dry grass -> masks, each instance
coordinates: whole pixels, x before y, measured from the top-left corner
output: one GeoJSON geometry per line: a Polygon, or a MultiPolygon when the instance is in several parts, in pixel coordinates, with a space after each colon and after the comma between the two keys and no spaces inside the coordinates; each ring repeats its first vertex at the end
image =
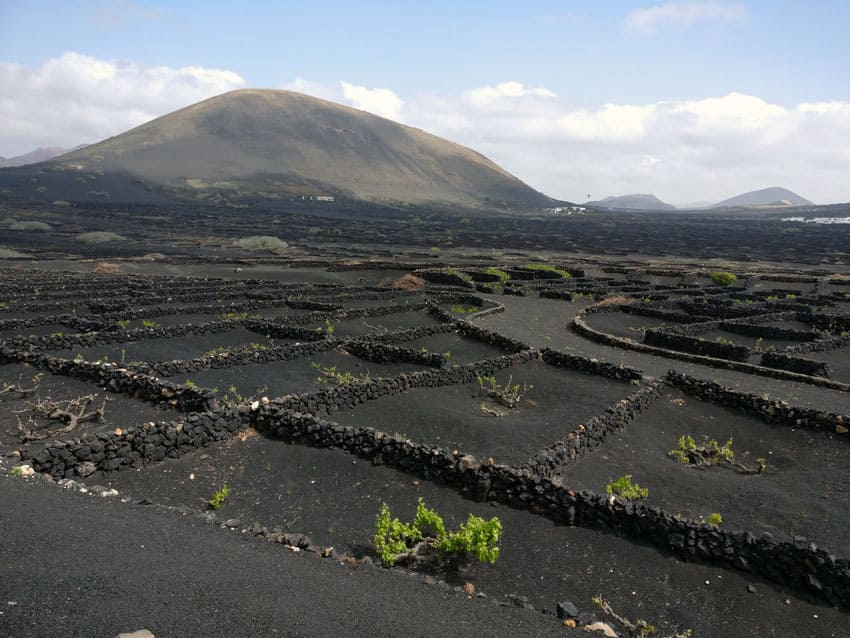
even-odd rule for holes
{"type": "Polygon", "coordinates": [[[635,298],[622,295],[611,297],[604,299],[597,304],[597,306],[624,305],[632,305],[636,304],[640,301],[635,298]]]}
{"type": "Polygon", "coordinates": [[[148,253],[144,254],[141,259],[147,261],[161,262],[167,260],[167,256],[162,253],[156,252],[148,253]]]}
{"type": "Polygon", "coordinates": [[[122,270],[120,266],[121,265],[107,262],[100,262],[93,271],[96,273],[109,273],[111,274],[118,273],[122,270]]]}
{"type": "Polygon", "coordinates": [[[397,279],[389,282],[388,287],[392,289],[401,290],[422,290],[426,284],[425,280],[412,274],[409,273],[397,279]]]}

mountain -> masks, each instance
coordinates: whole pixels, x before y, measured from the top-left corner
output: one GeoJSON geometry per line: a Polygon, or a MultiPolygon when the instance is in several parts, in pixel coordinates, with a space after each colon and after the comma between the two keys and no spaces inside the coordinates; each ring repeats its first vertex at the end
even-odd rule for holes
{"type": "MultiPolygon", "coordinates": [[[[436,204],[465,207],[547,207],[558,202],[538,192],[479,153],[417,129],[349,107],[290,91],[248,89],[229,92],[165,115],[129,131],[37,167],[44,176],[37,178],[49,197],[73,200],[101,198],[111,202],[141,201],[157,196],[232,204],[267,202],[305,197],[342,198],[385,204],[436,204]]],[[[5,172],[0,170],[0,186],[8,187],[5,172]]],[[[19,178],[16,183],[23,189],[27,183],[19,178]]]]}
{"type": "Polygon", "coordinates": [[[64,154],[83,148],[86,145],[80,145],[70,149],[58,147],[48,147],[38,148],[28,153],[22,155],[9,158],[0,157],[0,168],[20,166],[43,162],[64,154]]]}
{"type": "Polygon", "coordinates": [[[798,206],[814,205],[812,202],[787,189],[779,187],[772,187],[749,192],[724,200],[713,205],[712,208],[727,207],[736,207],[759,206],[767,207],[798,206]]]}
{"type": "Polygon", "coordinates": [[[610,196],[598,201],[590,201],[585,203],[586,206],[594,206],[602,208],[615,209],[646,210],[676,210],[676,207],[662,201],[652,194],[632,194],[620,196],[610,196]]]}

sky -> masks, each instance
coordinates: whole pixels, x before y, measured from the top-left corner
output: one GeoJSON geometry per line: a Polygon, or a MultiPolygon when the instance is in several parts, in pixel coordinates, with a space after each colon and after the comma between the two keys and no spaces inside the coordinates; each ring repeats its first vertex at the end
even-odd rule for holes
{"type": "Polygon", "coordinates": [[[237,88],[292,89],[358,108],[431,132],[481,152],[535,188],[551,196],[576,202],[632,193],[651,193],[672,204],[715,202],[750,190],[780,185],[818,203],[850,202],[850,0],[697,1],[565,0],[464,1],[255,2],[104,0],[66,2],[0,0],[0,156],[15,156],[43,146],[70,146],[96,142],[199,100],[237,88]]]}

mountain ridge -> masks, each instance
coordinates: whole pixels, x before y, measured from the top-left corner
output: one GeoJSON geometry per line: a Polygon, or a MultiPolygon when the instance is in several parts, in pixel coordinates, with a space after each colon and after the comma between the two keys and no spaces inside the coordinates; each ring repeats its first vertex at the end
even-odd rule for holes
{"type": "Polygon", "coordinates": [[[8,158],[0,157],[0,168],[4,168],[21,166],[43,162],[68,153],[84,148],[87,145],[83,144],[72,148],[54,147],[40,147],[21,155],[13,156],[8,158]]]}
{"type": "Polygon", "coordinates": [[[723,200],[712,205],[711,208],[734,207],[763,206],[765,207],[779,206],[801,206],[814,205],[814,203],[787,189],[775,186],[762,189],[751,191],[723,200]]]}
{"type": "MultiPolygon", "coordinates": [[[[124,188],[127,193],[158,189],[182,199],[237,202],[271,201],[297,197],[339,197],[373,203],[413,205],[436,204],[473,208],[543,207],[557,203],[475,151],[417,129],[366,112],[291,91],[240,89],[198,102],[37,167],[74,176],[94,176],[86,193],[105,193],[114,202],[124,188]]],[[[54,197],[58,186],[49,189],[54,197]]]]}
{"type": "Polygon", "coordinates": [[[601,200],[589,201],[583,205],[610,209],[637,210],[676,210],[676,207],[661,200],[652,194],[629,194],[620,196],[610,196],[601,200]]]}

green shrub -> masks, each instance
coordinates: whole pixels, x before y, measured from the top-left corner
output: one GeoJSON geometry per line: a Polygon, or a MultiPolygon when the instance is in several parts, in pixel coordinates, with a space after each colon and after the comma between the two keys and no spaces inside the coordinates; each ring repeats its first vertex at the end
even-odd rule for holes
{"type": "Polygon", "coordinates": [[[488,521],[470,514],[466,522],[455,531],[447,532],[443,520],[436,511],[426,508],[423,498],[419,498],[415,517],[411,524],[392,518],[389,507],[384,502],[376,519],[374,545],[384,565],[393,566],[400,558],[422,559],[424,551],[436,550],[438,559],[445,561],[458,561],[473,557],[482,562],[494,563],[500,554],[497,545],[501,535],[502,525],[498,518],[494,517],[488,521]]]}
{"type": "Polygon", "coordinates": [[[330,319],[326,319],[324,323],[324,327],[319,325],[314,332],[322,333],[323,332],[330,336],[334,334],[335,328],[333,324],[330,319]]]}
{"type": "Polygon", "coordinates": [[[518,406],[523,395],[534,387],[526,384],[513,384],[511,374],[507,383],[503,385],[498,383],[493,375],[483,376],[479,374],[477,380],[480,389],[489,397],[505,407],[512,409],[518,406]]]}
{"type": "Polygon", "coordinates": [[[715,527],[719,527],[722,523],[722,518],[721,514],[717,513],[712,513],[706,518],[701,516],[699,520],[700,524],[706,524],[711,525],[715,527]]]}
{"type": "Polygon", "coordinates": [[[251,236],[234,241],[234,245],[242,249],[255,251],[266,250],[271,250],[273,251],[286,249],[289,245],[275,236],[251,236]]]}
{"type": "Polygon", "coordinates": [[[766,468],[766,460],[760,457],[755,459],[757,464],[755,468],[749,467],[735,460],[735,454],[732,448],[733,442],[731,437],[722,447],[716,439],[711,439],[702,444],[697,444],[691,435],[684,435],[679,438],[677,449],[669,450],[668,456],[683,464],[699,467],[709,467],[715,465],[723,466],[744,473],[763,473],[766,468]]]}
{"type": "Polygon", "coordinates": [[[459,304],[455,304],[450,307],[450,311],[457,314],[472,314],[478,312],[479,308],[472,306],[466,307],[459,304]]]}
{"type": "Polygon", "coordinates": [[[458,279],[460,285],[471,285],[473,282],[471,275],[457,270],[452,268],[445,269],[446,274],[454,277],[458,279]]]}
{"type": "Polygon", "coordinates": [[[567,279],[572,278],[571,274],[564,270],[548,264],[532,264],[524,264],[523,268],[527,270],[547,272],[556,274],[563,278],[567,279]]]}
{"type": "Polygon", "coordinates": [[[733,273],[726,271],[715,271],[710,274],[711,281],[715,284],[722,286],[730,286],[737,281],[737,276],[733,273]]]}
{"type": "Polygon", "coordinates": [[[632,475],[628,474],[606,485],[606,493],[610,495],[615,495],[630,501],[638,500],[643,498],[647,498],[649,493],[648,488],[642,488],[637,484],[632,482],[632,475]]]}
{"type": "Polygon", "coordinates": [[[209,507],[214,510],[219,510],[223,505],[230,493],[230,487],[225,483],[208,501],[209,507]]]}
{"type": "Polygon", "coordinates": [[[502,285],[507,284],[510,279],[510,274],[504,270],[494,267],[487,267],[484,272],[489,275],[493,276],[498,277],[502,285]]]}
{"type": "Polygon", "coordinates": [[[316,378],[316,382],[323,385],[328,385],[332,381],[337,385],[350,385],[357,382],[366,382],[370,380],[369,372],[361,373],[357,376],[350,372],[339,372],[336,366],[324,366],[314,361],[311,366],[321,374],[316,378]]]}

